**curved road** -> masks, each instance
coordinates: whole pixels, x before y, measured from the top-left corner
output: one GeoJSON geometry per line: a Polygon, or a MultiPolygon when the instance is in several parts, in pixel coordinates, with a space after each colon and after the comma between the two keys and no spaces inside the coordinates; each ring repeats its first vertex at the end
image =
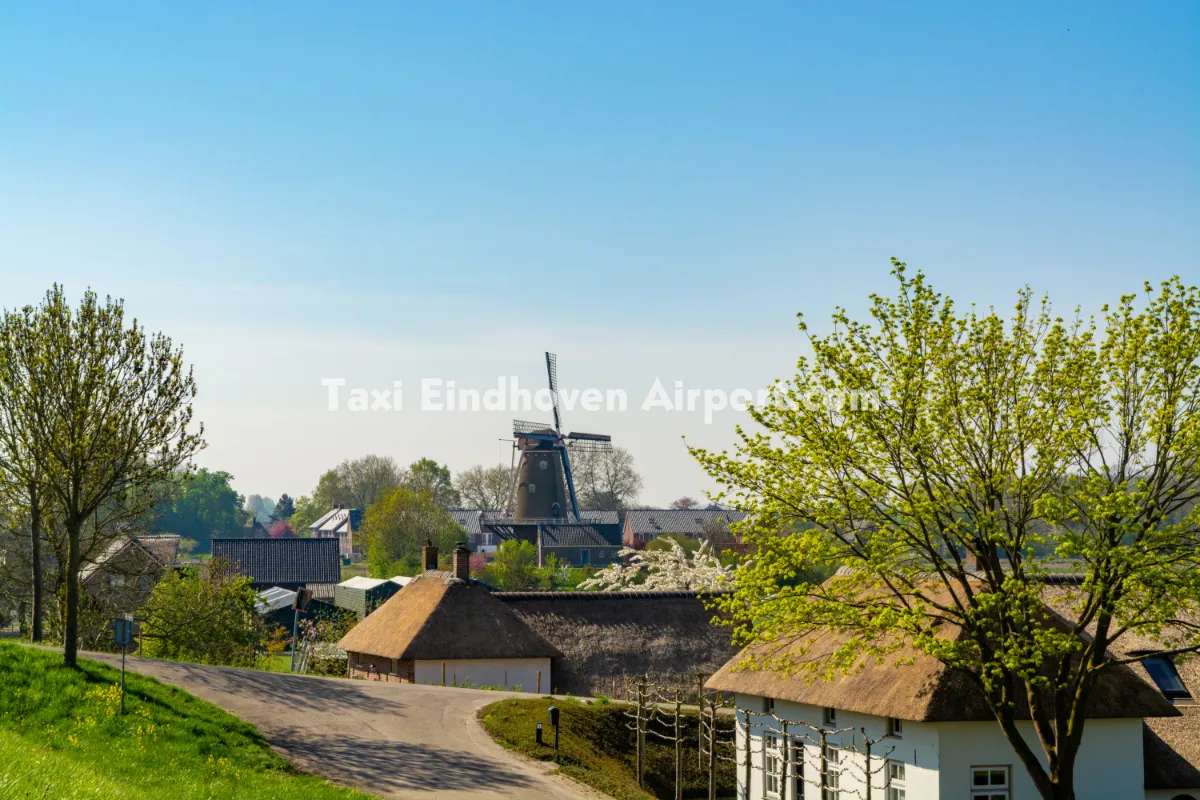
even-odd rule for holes
{"type": "MultiPolygon", "coordinates": [[[[314,677],[132,658],[127,661],[128,669],[180,687],[255,725],[275,749],[301,769],[382,797],[428,800],[518,798],[525,800],[582,800],[600,796],[568,780],[547,774],[546,765],[512,755],[491,740],[476,721],[476,710],[511,694],[501,692],[314,677]]],[[[120,667],[120,656],[87,652],[86,657],[120,667]]]]}

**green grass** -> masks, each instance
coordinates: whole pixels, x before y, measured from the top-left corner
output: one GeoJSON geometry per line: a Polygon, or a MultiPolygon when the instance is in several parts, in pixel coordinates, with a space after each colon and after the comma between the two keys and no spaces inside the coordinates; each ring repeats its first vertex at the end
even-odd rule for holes
{"type": "Polygon", "coordinates": [[[271,672],[287,673],[291,672],[291,655],[275,655],[260,658],[254,669],[271,672]]]}
{"type": "MultiPolygon", "coordinates": [[[[553,729],[549,726],[547,709],[553,704],[560,708],[560,743],[559,772],[619,800],[642,800],[674,797],[675,763],[674,745],[647,735],[646,789],[639,788],[636,775],[636,736],[627,726],[632,722],[624,716],[629,707],[621,703],[585,704],[578,701],[543,698],[521,699],[512,698],[488,705],[479,711],[480,723],[499,744],[528,757],[548,761],[554,760],[553,729]],[[544,724],[544,746],[536,743],[535,728],[537,721],[544,724]]],[[[685,716],[683,749],[684,797],[707,798],[707,775],[697,768],[696,716],[685,716]]],[[[718,795],[731,798],[735,790],[735,776],[732,764],[722,763],[718,773],[718,795]]]]}
{"type": "Polygon", "coordinates": [[[341,580],[344,581],[357,576],[369,576],[369,565],[363,562],[341,566],[341,580]]]}
{"type": "Polygon", "coordinates": [[[66,800],[165,800],[267,798],[317,800],[360,800],[366,796],[296,770],[275,754],[254,727],[181,690],[132,673],[127,676],[126,714],[120,715],[119,671],[84,659],[77,670],[61,667],[61,655],[0,641],[0,798],[52,798],[66,800]]]}

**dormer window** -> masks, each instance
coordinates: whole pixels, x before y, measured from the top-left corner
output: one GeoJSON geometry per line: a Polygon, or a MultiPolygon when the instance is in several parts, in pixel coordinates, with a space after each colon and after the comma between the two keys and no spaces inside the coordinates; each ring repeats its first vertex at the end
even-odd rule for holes
{"type": "Polygon", "coordinates": [[[824,710],[823,720],[825,725],[832,726],[837,724],[837,712],[835,708],[827,707],[824,710]]]}
{"type": "Polygon", "coordinates": [[[887,737],[901,738],[903,734],[903,721],[897,718],[888,718],[887,723],[887,737]]]}
{"type": "Polygon", "coordinates": [[[1141,662],[1146,671],[1165,697],[1173,701],[1182,701],[1191,700],[1192,696],[1183,682],[1173,662],[1169,656],[1152,656],[1145,659],[1141,662]]]}

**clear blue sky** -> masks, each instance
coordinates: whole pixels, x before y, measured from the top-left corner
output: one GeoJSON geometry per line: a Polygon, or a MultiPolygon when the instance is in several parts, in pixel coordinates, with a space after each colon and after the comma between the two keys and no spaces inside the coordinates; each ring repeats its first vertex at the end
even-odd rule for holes
{"type": "MultiPolygon", "coordinates": [[[[1089,309],[1169,273],[1200,278],[1200,3],[1128,3],[236,3],[8,4],[0,15],[0,305],[33,302],[52,280],[126,297],[133,313],[184,343],[201,379],[200,414],[210,425],[206,463],[233,471],[243,492],[302,494],[334,461],[374,450],[408,461],[428,454],[459,468],[496,459],[507,418],[329,415],[319,380],[330,375],[373,387],[433,374],[481,384],[518,372],[540,386],[540,351],[559,349],[565,382],[605,385],[625,381],[635,396],[655,377],[729,386],[760,383],[786,371],[799,349],[793,314],[824,318],[835,304],[861,309],[867,292],[889,290],[887,257],[900,255],[958,299],[1007,307],[1021,284],[1089,309]]],[[[711,426],[626,415],[578,424],[607,427],[633,451],[646,476],[645,502],[661,502],[704,487],[676,437],[721,444],[736,419],[729,414],[711,426]]]]}

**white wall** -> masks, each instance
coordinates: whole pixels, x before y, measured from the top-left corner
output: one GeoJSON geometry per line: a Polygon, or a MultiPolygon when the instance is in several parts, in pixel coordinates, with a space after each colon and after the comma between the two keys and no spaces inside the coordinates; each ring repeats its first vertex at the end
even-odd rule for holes
{"type": "MultiPolygon", "coordinates": [[[[1011,766],[1014,800],[1034,800],[1038,796],[1025,769],[995,722],[927,723],[904,721],[901,738],[889,738],[872,745],[872,797],[886,797],[885,759],[905,762],[905,795],[914,800],[954,800],[969,797],[971,766],[1011,766]]],[[[1141,719],[1087,720],[1076,769],[1077,797],[1095,800],[1172,800],[1177,793],[1147,793],[1144,788],[1141,719]]],[[[862,728],[871,741],[885,737],[886,718],[838,710],[836,725],[825,726],[823,708],[777,701],[773,715],[794,722],[839,729],[844,732],[830,735],[829,743],[843,746],[841,788],[847,797],[865,797],[865,761],[862,728]]],[[[761,738],[764,728],[779,735],[782,725],[771,717],[757,713],[762,707],[762,698],[738,695],[738,768],[739,798],[744,798],[745,709],[750,709],[752,762],[749,800],[773,797],[765,792],[764,760],[761,738]]],[[[815,744],[804,742],[805,773],[812,779],[819,775],[819,750],[815,744]]],[[[816,738],[817,734],[809,728],[789,726],[789,736],[816,738]]],[[[1021,723],[1023,736],[1040,752],[1031,723],[1021,723]]],[[[806,783],[804,798],[820,797],[819,789],[806,783]]],[[[781,800],[795,800],[794,790],[789,786],[781,800]]]]}
{"type": "MultiPolygon", "coordinates": [[[[824,708],[778,701],[773,712],[775,716],[789,720],[788,736],[803,749],[804,773],[809,780],[803,786],[805,799],[820,797],[818,781],[820,770],[819,733],[799,723],[835,729],[840,732],[828,735],[827,742],[842,749],[840,787],[847,798],[866,797],[867,766],[863,730],[867,740],[880,740],[871,745],[870,778],[873,798],[885,798],[887,784],[886,761],[891,760],[904,762],[906,796],[915,800],[938,800],[939,736],[935,725],[905,721],[901,737],[885,737],[887,719],[840,710],[835,725],[824,725],[824,708]]],[[[783,725],[771,717],[751,713],[752,770],[750,800],[773,797],[765,792],[766,783],[763,769],[762,735],[764,731],[781,734],[783,725]]],[[[739,712],[738,759],[744,766],[745,716],[739,712]]],[[[761,709],[761,698],[738,695],[738,708],[761,709]]],[[[786,800],[796,800],[794,781],[785,794],[774,796],[786,800]]],[[[738,768],[739,789],[744,781],[745,767],[738,768]]]]}
{"type": "Polygon", "coordinates": [[[415,683],[440,685],[443,681],[443,663],[445,666],[445,684],[463,686],[493,686],[528,692],[549,692],[551,685],[551,662],[549,658],[532,658],[528,659],[487,659],[465,660],[429,661],[416,660],[415,667],[415,683]],[[540,670],[542,687],[538,690],[538,674],[540,670]]]}
{"type": "MultiPolygon", "coordinates": [[[[1089,719],[1086,723],[1075,771],[1077,797],[1098,800],[1138,800],[1145,797],[1142,740],[1142,721],[1138,719],[1089,719]]],[[[1038,797],[1031,779],[997,724],[988,722],[942,723],[938,724],[941,741],[941,797],[949,798],[961,795],[970,788],[970,766],[1011,765],[1014,798],[1038,797]]],[[[1040,756],[1041,748],[1031,722],[1018,723],[1023,736],[1040,756]]]]}

